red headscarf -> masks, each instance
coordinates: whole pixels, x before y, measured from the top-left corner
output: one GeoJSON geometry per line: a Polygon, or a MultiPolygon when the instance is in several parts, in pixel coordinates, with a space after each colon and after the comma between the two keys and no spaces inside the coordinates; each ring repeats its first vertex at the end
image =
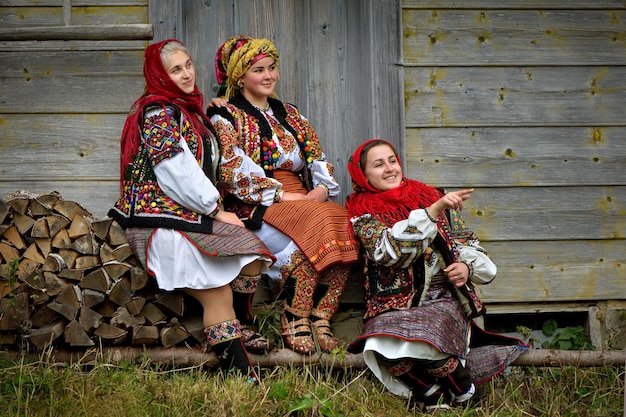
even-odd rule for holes
{"type": "Polygon", "coordinates": [[[418,181],[403,177],[401,184],[393,190],[382,191],[375,188],[367,181],[361,162],[362,153],[365,147],[374,143],[379,143],[375,146],[388,145],[396,155],[399,164],[401,165],[400,159],[393,145],[385,140],[377,139],[371,139],[359,146],[348,161],[348,170],[351,176],[354,192],[346,199],[346,204],[350,217],[356,217],[369,213],[381,220],[390,227],[398,221],[407,219],[411,211],[420,208],[426,208],[443,196],[439,190],[418,181]]]}
{"type": "Polygon", "coordinates": [[[208,129],[197,117],[200,117],[210,126],[210,121],[203,111],[204,106],[203,97],[196,85],[191,95],[182,91],[170,77],[161,60],[161,51],[164,45],[174,41],[184,46],[180,41],[173,39],[168,39],[148,46],[144,55],[144,66],[143,71],[146,82],[146,89],[143,95],[132,105],[121,135],[121,145],[120,178],[123,183],[126,168],[132,161],[138,150],[140,142],[140,130],[139,123],[143,121],[143,114],[145,106],[152,103],[172,103],[179,107],[195,127],[202,133],[208,133],[208,129]],[[195,113],[196,117],[192,117],[195,113]]]}

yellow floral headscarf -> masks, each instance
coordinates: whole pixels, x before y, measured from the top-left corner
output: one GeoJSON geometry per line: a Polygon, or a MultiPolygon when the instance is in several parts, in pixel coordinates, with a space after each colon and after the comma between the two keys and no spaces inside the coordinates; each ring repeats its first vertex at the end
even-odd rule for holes
{"type": "MultiPolygon", "coordinates": [[[[242,35],[230,38],[217,50],[215,63],[217,80],[220,85],[218,96],[224,96],[229,99],[236,95],[240,90],[239,81],[253,64],[260,59],[267,57],[273,58],[277,66],[279,62],[279,55],[274,44],[269,40],[264,38],[257,39],[242,35]]],[[[272,98],[276,98],[276,94],[272,93],[272,98]]]]}

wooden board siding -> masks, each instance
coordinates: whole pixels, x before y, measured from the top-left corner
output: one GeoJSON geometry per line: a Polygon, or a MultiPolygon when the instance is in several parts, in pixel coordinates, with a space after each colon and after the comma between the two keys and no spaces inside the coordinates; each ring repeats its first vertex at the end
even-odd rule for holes
{"type": "Polygon", "coordinates": [[[66,199],[78,202],[97,216],[104,216],[118,196],[119,160],[119,137],[130,105],[143,91],[145,84],[142,72],[144,48],[148,45],[146,27],[148,23],[148,1],[46,1],[8,0],[0,8],[0,73],[3,93],[0,102],[0,196],[21,190],[44,194],[56,190],[66,199]],[[19,34],[21,41],[11,41],[11,33],[19,34]]]}
{"type": "Polygon", "coordinates": [[[402,1],[406,145],[405,168],[409,176],[452,190],[467,187],[476,188],[464,211],[464,217],[499,266],[498,276],[492,284],[478,288],[487,303],[504,303],[509,311],[524,311],[532,303],[555,303],[555,310],[568,303],[626,299],[626,216],[626,44],[625,3],[617,2],[568,1],[567,7],[552,2],[518,1],[501,4],[493,1],[455,2],[402,1]]]}
{"type": "Polygon", "coordinates": [[[221,0],[215,1],[151,0],[4,0],[0,4],[0,197],[20,189],[42,194],[57,190],[67,199],[77,201],[97,216],[104,216],[118,194],[119,136],[129,107],[143,89],[142,55],[149,42],[144,26],[153,24],[155,40],[176,37],[188,44],[198,68],[198,84],[208,100],[216,91],[213,62],[216,48],[230,36],[242,34],[273,39],[281,55],[279,96],[297,105],[315,127],[344,191],[340,201],[351,191],[345,161],[356,146],[371,137],[387,138],[401,149],[406,175],[450,190],[467,187],[476,188],[464,215],[500,268],[495,282],[478,290],[495,311],[505,312],[583,308],[603,301],[621,303],[626,299],[626,216],[626,3],[622,0],[550,2],[545,0],[479,1],[361,0],[221,0]],[[111,25],[132,30],[112,36],[111,25]],[[47,40],[38,40],[47,26],[47,40]],[[20,42],[10,38],[19,31],[20,42]]]}
{"type": "Polygon", "coordinates": [[[240,34],[268,38],[274,42],[280,54],[280,79],[276,91],[282,100],[295,104],[311,122],[319,137],[328,159],[334,164],[336,176],[342,188],[341,203],[352,190],[347,170],[347,158],[359,144],[372,137],[385,137],[400,145],[403,133],[403,117],[401,97],[401,69],[399,65],[401,54],[399,0],[327,0],[305,1],[279,0],[270,1],[240,0],[207,2],[175,1],[151,3],[151,20],[155,26],[155,38],[180,37],[190,49],[197,65],[198,86],[210,98],[217,90],[214,72],[214,59],[217,48],[227,39],[240,34]]]}

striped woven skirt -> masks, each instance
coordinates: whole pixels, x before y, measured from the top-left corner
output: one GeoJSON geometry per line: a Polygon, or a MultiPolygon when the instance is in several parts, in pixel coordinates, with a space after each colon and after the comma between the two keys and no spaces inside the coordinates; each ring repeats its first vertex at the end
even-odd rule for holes
{"type": "Polygon", "coordinates": [[[126,237],[136,256],[148,273],[156,277],[159,288],[167,291],[184,288],[199,289],[215,288],[228,284],[239,274],[242,267],[256,260],[263,261],[262,272],[267,271],[275,259],[266,247],[254,233],[242,227],[217,221],[213,222],[213,232],[209,234],[190,232],[185,232],[169,229],[130,228],[126,230],[126,237]]]}
{"type": "MultiPolygon", "coordinates": [[[[303,200],[301,201],[285,201],[269,206],[263,218],[265,222],[279,230],[293,240],[318,272],[322,271],[332,264],[341,263],[351,263],[359,261],[359,243],[350,226],[347,209],[342,205],[330,201],[320,202],[303,200]]],[[[274,177],[281,182],[285,191],[307,193],[296,174],[288,171],[277,170],[274,177]]]]}
{"type": "Polygon", "coordinates": [[[389,359],[410,358],[436,360],[452,355],[461,359],[470,373],[473,382],[477,384],[484,383],[502,372],[506,366],[519,357],[528,347],[524,342],[518,339],[484,331],[465,316],[459,302],[452,293],[449,283],[442,281],[433,281],[428,291],[428,295],[421,306],[403,310],[391,310],[366,321],[362,335],[358,339],[365,339],[364,358],[369,368],[389,390],[398,395],[408,396],[409,387],[395,378],[381,365],[377,363],[375,352],[389,359]]]}

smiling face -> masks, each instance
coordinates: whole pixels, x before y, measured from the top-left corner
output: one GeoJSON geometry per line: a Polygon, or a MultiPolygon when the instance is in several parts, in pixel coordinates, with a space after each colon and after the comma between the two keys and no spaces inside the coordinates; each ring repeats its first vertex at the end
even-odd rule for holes
{"type": "Polygon", "coordinates": [[[381,144],[371,148],[367,151],[366,158],[363,170],[365,177],[371,186],[381,191],[385,191],[393,189],[399,186],[403,178],[402,169],[397,157],[392,148],[385,144],[381,144]]]}
{"type": "Polygon", "coordinates": [[[269,57],[265,57],[255,62],[247,71],[239,81],[242,86],[242,93],[247,100],[254,105],[262,107],[267,105],[267,98],[271,96],[274,91],[278,78],[278,68],[273,58],[269,57]]]}
{"type": "Polygon", "coordinates": [[[194,93],[196,76],[195,73],[195,67],[191,58],[188,54],[181,50],[178,50],[166,56],[162,59],[163,65],[170,77],[182,91],[188,94],[194,93]]]}

